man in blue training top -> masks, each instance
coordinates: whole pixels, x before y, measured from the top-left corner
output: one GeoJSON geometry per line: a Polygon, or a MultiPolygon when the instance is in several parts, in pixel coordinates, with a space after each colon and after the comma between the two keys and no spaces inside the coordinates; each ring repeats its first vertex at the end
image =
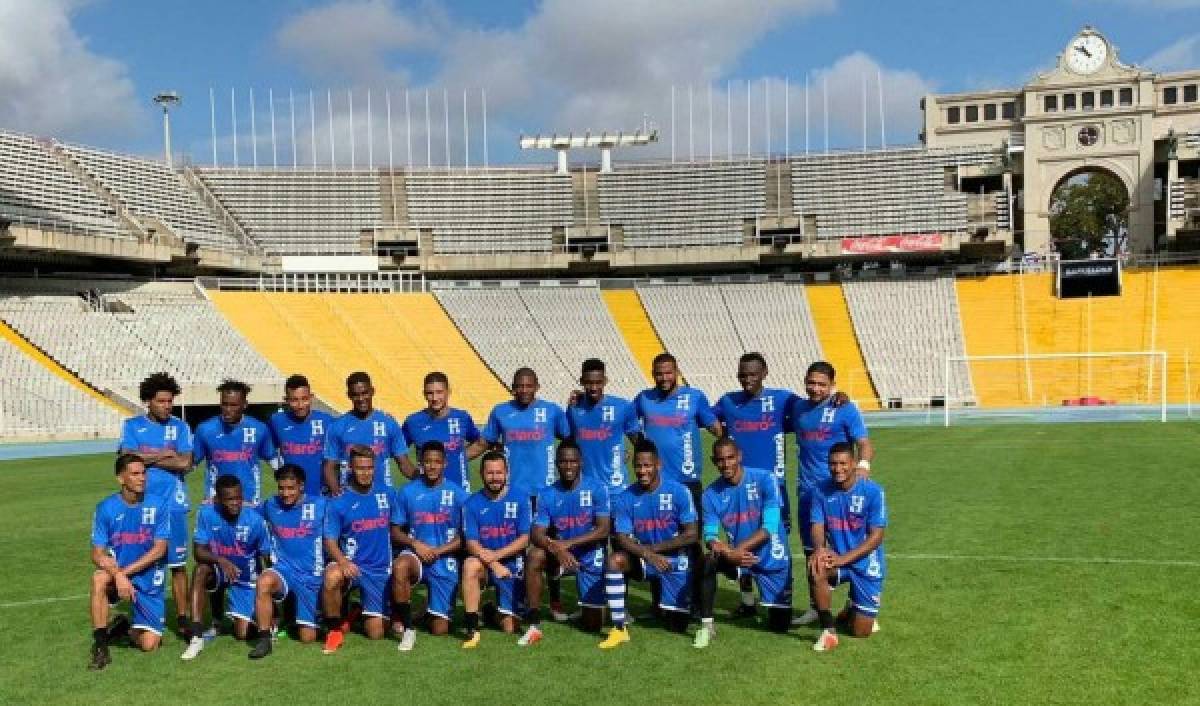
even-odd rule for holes
{"type": "Polygon", "coordinates": [[[325,552],[332,561],[326,568],[322,599],[327,630],[323,654],[333,654],[340,648],[353,618],[341,618],[343,598],[351,589],[358,588],[361,596],[364,633],[371,640],[383,639],[385,632],[384,625],[385,607],[392,563],[391,528],[397,504],[397,492],[388,486],[380,487],[375,484],[377,461],[375,453],[369,446],[353,445],[349,448],[350,474],[344,491],[327,504],[324,537],[325,552]]]}
{"type": "MultiPolygon", "coordinates": [[[[798,460],[797,519],[806,558],[811,556],[813,545],[809,532],[811,525],[809,514],[812,504],[812,491],[830,478],[828,460],[829,452],[834,443],[847,442],[857,447],[858,457],[857,472],[865,477],[869,474],[874,453],[861,412],[855,404],[845,401],[841,392],[835,392],[836,372],[830,362],[818,361],[811,364],[806,372],[805,381],[806,398],[797,400],[793,406],[791,417],[792,428],[795,434],[798,460]]],[[[810,609],[794,620],[794,624],[810,624],[818,620],[815,605],[810,605],[810,609]]],[[[813,594],[813,581],[809,575],[810,598],[813,594]]]]}
{"type": "Polygon", "coordinates": [[[480,470],[483,487],[467,499],[463,511],[463,534],[467,556],[462,565],[462,582],[467,638],[461,646],[465,649],[476,649],[480,642],[479,618],[480,602],[483,588],[490,585],[495,587],[501,628],[506,634],[515,632],[525,595],[524,576],[524,554],[528,545],[531,522],[531,505],[529,496],[508,484],[508,459],[500,452],[488,451],[481,458],[480,470]]]}
{"type": "Polygon", "coordinates": [[[332,415],[313,407],[313,397],[309,381],[303,374],[293,374],[286,379],[284,389],[284,407],[271,415],[267,422],[283,463],[296,465],[303,469],[305,477],[304,494],[312,499],[322,495],[323,475],[322,470],[326,436],[334,421],[332,415]]]}
{"type": "Polygon", "coordinates": [[[720,475],[703,493],[703,539],[710,552],[705,558],[700,627],[695,636],[694,647],[707,648],[715,634],[713,618],[718,572],[736,580],[741,576],[753,577],[768,611],[768,627],[782,633],[790,628],[792,587],[790,550],[781,529],[781,508],[777,480],[769,470],[744,466],[742,453],[734,440],[727,436],[717,440],[712,447],[712,460],[720,475]]]}
{"type": "Polygon", "coordinates": [[[407,442],[400,426],[390,414],[373,408],[375,390],[367,372],[357,371],[346,377],[347,394],[352,406],[348,412],[336,419],[326,437],[323,468],[324,479],[331,496],[340,494],[349,474],[349,450],[356,445],[368,446],[373,452],[375,461],[374,488],[378,490],[394,487],[389,459],[395,459],[402,475],[410,480],[417,472],[407,454],[407,442]]]}
{"type": "Polygon", "coordinates": [[[588,631],[598,631],[601,626],[605,601],[603,573],[607,541],[611,527],[608,484],[601,479],[582,477],[582,453],[574,439],[566,439],[556,449],[556,463],[559,481],[540,492],[531,532],[532,547],[527,552],[526,579],[527,597],[526,632],[518,641],[518,646],[532,646],[541,640],[540,610],[542,575],[557,577],[570,574],[576,575],[578,601],[581,608],[581,626],[588,631]]]}
{"type": "Polygon", "coordinates": [[[269,529],[272,542],[272,566],[259,576],[256,591],[255,618],[260,630],[257,643],[248,656],[252,659],[262,659],[272,651],[272,636],[269,628],[273,623],[275,601],[292,597],[295,604],[295,621],[298,637],[302,643],[312,643],[317,639],[318,608],[325,567],[323,539],[326,499],[319,494],[311,495],[306,492],[306,469],[288,462],[275,472],[277,494],[267,499],[260,508],[269,529]]]}
{"type": "Polygon", "coordinates": [[[685,632],[689,618],[692,548],[698,543],[697,516],[690,493],[684,485],[660,476],[661,463],[654,443],[644,439],[634,447],[633,468],[637,482],[615,498],[612,509],[615,550],[607,559],[605,569],[605,592],[613,626],[607,638],[598,645],[602,649],[612,649],[631,640],[626,625],[625,598],[627,578],[649,581],[659,587],[659,607],[664,611],[669,629],[678,632],[685,632]]]}
{"type": "Polygon", "coordinates": [[[260,502],[261,488],[260,461],[269,463],[273,467],[278,465],[277,450],[266,425],[245,413],[248,406],[249,384],[228,378],[217,387],[220,413],[197,426],[194,443],[194,459],[196,464],[205,463],[207,467],[205,478],[206,498],[214,498],[216,480],[223,475],[231,475],[240,479],[246,502],[255,505],[260,502]]]}
{"type": "Polygon", "coordinates": [[[883,541],[888,520],[884,492],[876,482],[857,473],[853,445],[841,441],[830,448],[829,463],[831,478],[813,490],[811,514],[814,550],[808,562],[809,573],[813,577],[814,597],[822,630],[813,646],[815,651],[830,651],[839,644],[831,612],[832,587],[849,582],[849,606],[839,617],[856,637],[865,638],[874,633],[886,571],[883,541]]]}
{"type": "Polygon", "coordinates": [[[139,396],[146,409],[146,414],[125,420],[118,446],[118,454],[135,453],[146,465],[146,494],[169,498],[171,535],[166,561],[171,573],[171,588],[177,611],[176,629],[185,636],[188,626],[186,608],[188,601],[187,565],[189,542],[188,514],[190,505],[185,479],[193,466],[193,443],[191,430],[183,420],[171,414],[175,399],[182,391],[175,379],[164,371],[149,376],[139,384],[139,396]]]}
{"type": "Polygon", "coordinates": [[[428,586],[427,614],[430,634],[444,635],[449,632],[459,581],[459,553],[462,547],[462,509],[469,495],[458,482],[446,479],[447,453],[442,441],[428,440],[420,448],[420,475],[400,489],[393,518],[392,543],[401,549],[392,564],[393,633],[400,637],[398,651],[410,651],[415,647],[416,632],[413,626],[411,600],[413,586],[422,582],[428,586]]]}
{"type": "Polygon", "coordinates": [[[427,442],[436,440],[442,444],[445,452],[446,477],[452,482],[457,484],[470,493],[470,462],[483,453],[488,447],[474,421],[466,411],[449,406],[450,389],[448,378],[445,373],[435,371],[427,374],[423,381],[423,394],[427,407],[408,416],[401,427],[410,446],[419,451],[427,442]]]}
{"type": "Polygon", "coordinates": [[[165,562],[170,534],[170,501],[160,496],[151,496],[146,493],[146,470],[144,462],[135,454],[121,454],[115,461],[115,474],[121,489],[97,504],[93,518],[91,559],[96,569],[92,576],[90,596],[93,641],[89,670],[102,670],[111,663],[110,643],[128,634],[142,651],[153,651],[158,647],[165,624],[165,597],[163,591],[165,562]],[[122,615],[109,623],[110,606],[121,600],[131,601],[133,621],[122,615]]]}
{"type": "Polygon", "coordinates": [[[583,361],[580,381],[583,395],[576,395],[566,410],[572,438],[577,442],[582,455],[583,475],[585,479],[607,485],[611,494],[619,493],[629,485],[625,454],[625,438],[635,443],[641,434],[641,426],[632,403],[620,397],[605,394],[605,387],[608,381],[604,361],[594,358],[583,361]]]}
{"type": "MultiPolygon", "coordinates": [[[[236,475],[221,475],[216,480],[214,503],[203,505],[197,515],[193,546],[196,563],[193,573],[191,591],[191,637],[181,659],[194,660],[205,647],[204,628],[201,623],[207,594],[224,589],[226,597],[225,615],[233,619],[235,637],[241,641],[250,638],[254,623],[256,586],[260,561],[268,559],[271,552],[270,534],[262,515],[255,509],[245,507],[242,483],[236,475]]],[[[212,618],[215,624],[220,621],[220,615],[214,612],[212,618]]],[[[269,630],[269,626],[261,626],[263,630],[269,630]]]]}

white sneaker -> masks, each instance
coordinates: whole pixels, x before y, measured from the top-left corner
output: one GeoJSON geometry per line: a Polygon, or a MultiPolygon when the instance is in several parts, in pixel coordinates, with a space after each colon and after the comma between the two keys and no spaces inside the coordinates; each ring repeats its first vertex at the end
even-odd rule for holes
{"type": "Polygon", "coordinates": [[[556,622],[567,622],[572,616],[566,612],[560,602],[552,602],[549,607],[549,612],[552,618],[556,622]]]}
{"type": "Polygon", "coordinates": [[[533,626],[531,625],[522,636],[517,640],[517,645],[523,647],[531,646],[537,644],[542,638],[542,632],[538,626],[533,626]]]}
{"type": "Polygon", "coordinates": [[[791,625],[796,626],[812,624],[818,620],[818,612],[811,608],[800,615],[792,617],[791,625]]]}
{"type": "Polygon", "coordinates": [[[205,639],[201,636],[196,636],[191,638],[186,649],[181,656],[181,660],[189,661],[195,659],[205,647],[206,643],[205,639]]]}
{"type": "Polygon", "coordinates": [[[872,629],[872,634],[878,633],[881,629],[878,620],[874,620],[873,622],[872,629]]]}
{"type": "Polygon", "coordinates": [[[214,639],[219,635],[219,629],[215,626],[211,626],[202,633],[202,638],[207,641],[210,641],[214,639]]]}
{"type": "Polygon", "coordinates": [[[405,652],[412,651],[415,645],[416,637],[416,631],[413,629],[406,629],[403,634],[397,647],[398,651],[405,652]]]}
{"type": "Polygon", "coordinates": [[[835,631],[827,629],[821,632],[814,643],[812,649],[819,652],[831,651],[837,647],[839,641],[835,631]]]}

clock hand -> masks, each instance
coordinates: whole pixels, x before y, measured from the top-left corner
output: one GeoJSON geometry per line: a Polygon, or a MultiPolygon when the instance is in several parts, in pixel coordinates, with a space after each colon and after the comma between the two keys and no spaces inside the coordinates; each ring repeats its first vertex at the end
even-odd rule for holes
{"type": "Polygon", "coordinates": [[[1091,59],[1092,54],[1087,50],[1085,46],[1081,44],[1082,45],[1076,45],[1074,48],[1078,51],[1084,54],[1091,59]]]}

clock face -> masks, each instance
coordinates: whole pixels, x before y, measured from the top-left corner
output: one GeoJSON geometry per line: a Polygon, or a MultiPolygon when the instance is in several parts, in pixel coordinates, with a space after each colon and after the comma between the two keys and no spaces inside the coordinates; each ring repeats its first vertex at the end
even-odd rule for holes
{"type": "Polygon", "coordinates": [[[1068,68],[1076,73],[1087,75],[1098,71],[1104,64],[1107,58],[1108,45],[1100,36],[1092,34],[1084,34],[1076,37],[1068,47],[1065,60],[1068,68]]]}
{"type": "Polygon", "coordinates": [[[1094,145],[1098,142],[1100,134],[1098,128],[1094,126],[1085,126],[1079,130],[1077,138],[1080,145],[1085,147],[1089,147],[1094,145]]]}

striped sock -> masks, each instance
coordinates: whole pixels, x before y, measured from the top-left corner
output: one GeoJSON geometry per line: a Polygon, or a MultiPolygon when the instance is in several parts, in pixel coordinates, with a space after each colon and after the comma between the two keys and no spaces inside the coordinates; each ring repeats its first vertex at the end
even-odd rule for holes
{"type": "Polygon", "coordinates": [[[626,621],[625,606],[625,584],[624,575],[619,572],[605,572],[604,577],[607,603],[611,614],[611,619],[615,628],[623,629],[626,621]]]}

